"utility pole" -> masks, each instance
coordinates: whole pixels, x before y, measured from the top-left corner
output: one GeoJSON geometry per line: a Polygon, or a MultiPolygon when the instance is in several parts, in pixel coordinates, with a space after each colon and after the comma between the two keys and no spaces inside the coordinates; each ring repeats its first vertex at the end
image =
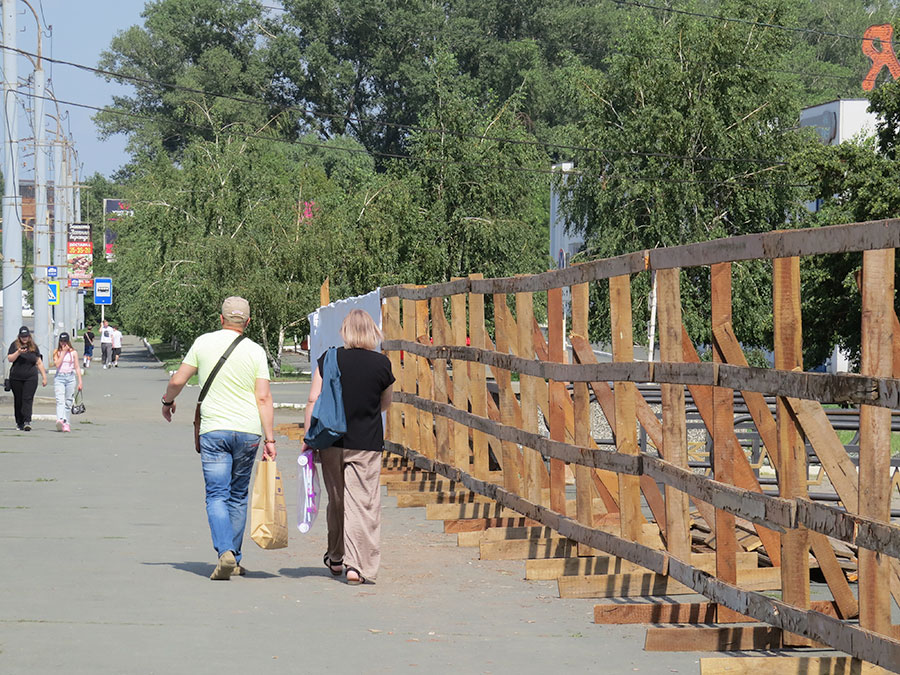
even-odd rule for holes
{"type": "MultiPolygon", "coordinates": [[[[17,54],[8,49],[3,52],[3,105],[5,121],[2,132],[4,141],[4,192],[2,204],[2,259],[3,313],[3,344],[8,345],[15,339],[22,321],[22,276],[24,269],[22,250],[22,227],[20,219],[18,192],[18,135],[16,91],[18,85],[17,54]]],[[[4,46],[15,48],[17,43],[17,18],[15,0],[2,0],[2,37],[4,46]]]]}
{"type": "MultiPolygon", "coordinates": [[[[80,170],[78,158],[78,153],[73,143],[72,147],[73,159],[72,163],[73,171],[73,187],[72,192],[73,208],[73,222],[82,223],[81,204],[81,199],[80,170]]],[[[79,330],[83,328],[84,322],[84,301],[86,290],[80,286],[77,290],[73,290],[73,321],[72,326],[73,330],[79,330]]]]}
{"type": "Polygon", "coordinates": [[[37,27],[37,59],[34,64],[33,85],[34,96],[33,101],[34,150],[35,156],[35,214],[34,237],[34,339],[42,354],[51,354],[52,326],[48,301],[47,268],[50,264],[50,231],[47,192],[47,158],[46,135],[44,120],[44,99],[46,95],[46,82],[42,59],[42,28],[37,13],[27,0],[22,1],[33,12],[37,27]]]}
{"type": "Polygon", "coordinates": [[[63,307],[61,299],[65,283],[65,263],[66,255],[65,216],[64,192],[62,187],[65,182],[64,176],[63,158],[64,154],[62,129],[60,118],[56,117],[57,127],[56,140],[53,144],[54,190],[53,202],[54,206],[53,249],[53,261],[58,270],[59,293],[60,303],[54,306],[54,336],[59,332],[64,324],[63,307]]]}

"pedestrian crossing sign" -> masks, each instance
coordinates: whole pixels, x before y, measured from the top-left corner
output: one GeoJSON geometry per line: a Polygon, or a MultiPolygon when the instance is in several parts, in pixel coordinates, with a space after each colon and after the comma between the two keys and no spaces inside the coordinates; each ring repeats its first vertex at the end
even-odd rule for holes
{"type": "Polygon", "coordinates": [[[53,305],[59,305],[59,282],[55,281],[53,282],[48,282],[48,304],[53,305]]]}

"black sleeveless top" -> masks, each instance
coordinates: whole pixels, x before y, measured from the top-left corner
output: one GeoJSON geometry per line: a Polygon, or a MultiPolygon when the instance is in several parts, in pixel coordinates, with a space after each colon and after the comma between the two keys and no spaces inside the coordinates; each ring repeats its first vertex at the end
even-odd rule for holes
{"type": "MultiPolygon", "coordinates": [[[[347,423],[347,433],[334,445],[345,449],[383,451],[384,436],[380,404],[382,393],[395,381],[389,360],[384,354],[366,349],[346,349],[342,347],[337,349],[337,359],[341,374],[342,395],[347,423]]],[[[324,353],[317,361],[320,376],[323,371],[324,353]]]]}

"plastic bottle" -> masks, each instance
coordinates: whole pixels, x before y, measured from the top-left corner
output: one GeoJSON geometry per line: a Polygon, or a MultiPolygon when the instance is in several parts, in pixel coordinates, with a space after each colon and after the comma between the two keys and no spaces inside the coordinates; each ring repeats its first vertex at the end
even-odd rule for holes
{"type": "Polygon", "coordinates": [[[308,449],[298,455],[298,469],[299,477],[297,525],[298,529],[301,533],[309,532],[318,514],[320,493],[321,492],[319,476],[314,460],[314,449],[308,449]]]}

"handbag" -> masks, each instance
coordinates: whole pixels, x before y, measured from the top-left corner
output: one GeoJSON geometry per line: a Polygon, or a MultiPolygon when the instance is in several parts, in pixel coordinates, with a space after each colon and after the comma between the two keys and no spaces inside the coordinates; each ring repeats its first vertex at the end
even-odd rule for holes
{"type": "Polygon", "coordinates": [[[342,395],[341,374],[337,359],[336,348],[330,348],[326,352],[323,364],[323,379],[322,390],[314,405],[310,426],[305,435],[304,441],[310,448],[323,449],[333,446],[347,431],[346,419],[342,395]]]}
{"type": "Polygon", "coordinates": [[[6,377],[3,382],[3,390],[9,392],[7,391],[11,391],[11,385],[10,378],[6,377]]]}
{"type": "Polygon", "coordinates": [[[82,390],[78,390],[75,395],[73,404],[71,408],[71,414],[76,415],[82,414],[86,412],[86,407],[83,401],[83,394],[82,390]]]}
{"type": "Polygon", "coordinates": [[[241,333],[230,345],[222,355],[205,382],[200,394],[196,405],[193,426],[194,424],[194,435],[195,449],[198,454],[201,452],[200,441],[201,411],[201,406],[216,375],[239,343],[246,337],[241,333]]]}
{"type": "Polygon", "coordinates": [[[252,540],[264,550],[287,548],[288,540],[287,513],[281,475],[274,460],[260,460],[257,464],[256,477],[254,481],[251,499],[250,526],[252,540]]]}

